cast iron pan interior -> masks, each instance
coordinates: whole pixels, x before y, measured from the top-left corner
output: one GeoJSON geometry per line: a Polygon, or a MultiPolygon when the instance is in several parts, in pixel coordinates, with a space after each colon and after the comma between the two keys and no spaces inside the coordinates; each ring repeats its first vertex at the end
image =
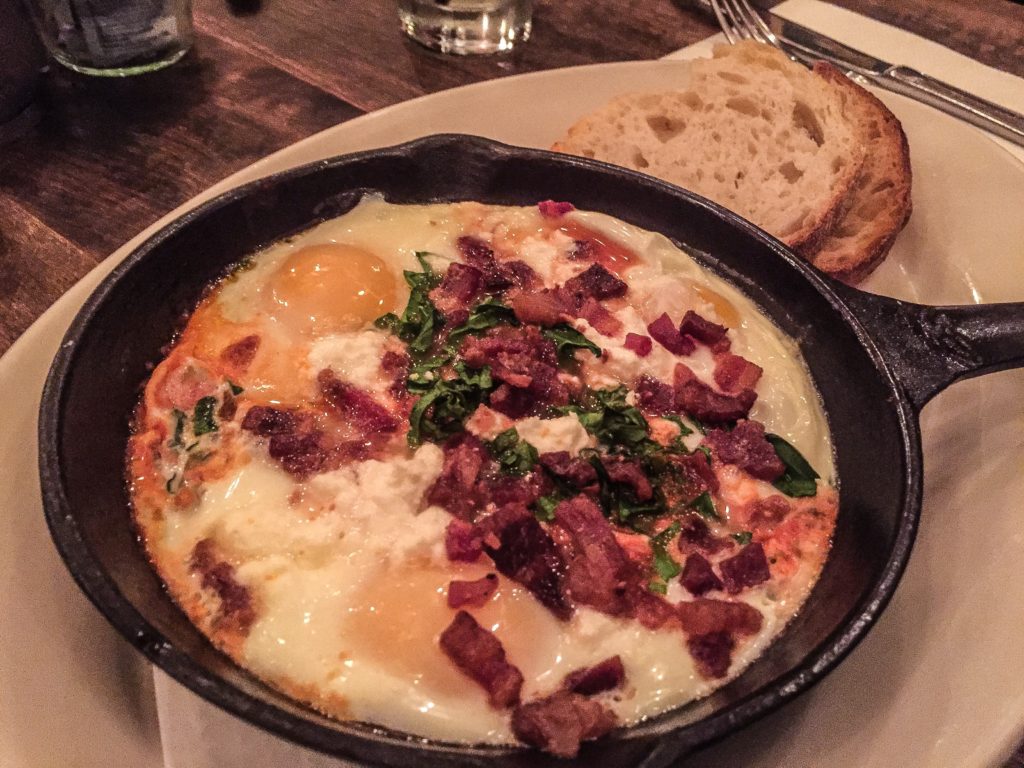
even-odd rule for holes
{"type": "Polygon", "coordinates": [[[595,162],[458,136],[437,136],[392,148],[342,157],[293,170],[231,191],[185,215],[140,246],[102,283],[71,326],[46,383],[40,421],[40,466],[47,519],[57,546],[81,588],[131,643],[170,675],[213,703],[266,729],[319,750],[373,764],[528,766],[566,764],[530,750],[431,743],[357,724],[335,722],[297,704],[265,686],[211,647],[168,597],[133,534],[122,466],[131,415],[152,366],[207,286],[245,253],[350,209],[364,192],[378,192],[395,203],[472,200],[495,204],[531,205],[543,199],[569,200],[582,209],[605,212],[710,254],[701,260],[743,290],[799,344],[826,405],[843,492],[833,551],[810,601],[777,643],[741,677],[710,697],[583,747],[579,762],[589,766],[664,765],[683,752],[720,737],[786,701],[819,679],[863,636],[891,595],[909,553],[920,503],[920,450],[914,408],[877,349],[835,288],[769,236],[710,202],[656,180],[595,162]]]}

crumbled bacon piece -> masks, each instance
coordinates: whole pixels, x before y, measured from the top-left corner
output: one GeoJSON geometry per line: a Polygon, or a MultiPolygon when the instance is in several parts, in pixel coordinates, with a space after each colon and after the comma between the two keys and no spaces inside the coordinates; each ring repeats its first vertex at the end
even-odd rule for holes
{"type": "Polygon", "coordinates": [[[539,212],[546,218],[560,218],[571,211],[576,210],[572,203],[561,201],[557,202],[553,200],[546,200],[538,203],[539,212]]]}
{"type": "Polygon", "coordinates": [[[270,457],[280,462],[283,468],[291,474],[301,477],[320,471],[327,463],[330,453],[325,443],[323,431],[315,430],[310,432],[278,434],[271,437],[268,447],[270,457]]]}
{"type": "Polygon", "coordinates": [[[637,380],[635,386],[638,407],[647,414],[662,415],[673,412],[674,406],[674,391],[672,387],[650,376],[643,374],[637,380]]]}
{"type": "Polygon", "coordinates": [[[705,492],[714,493],[718,491],[719,485],[717,477],[708,462],[703,452],[695,452],[691,454],[668,456],[671,472],[667,473],[662,482],[662,490],[670,506],[688,505],[705,492]]]}
{"type": "Polygon", "coordinates": [[[747,524],[755,528],[772,528],[782,522],[792,509],[790,503],[780,495],[774,495],[761,499],[756,499],[744,510],[747,524]]]}
{"type": "Polygon", "coordinates": [[[707,320],[692,310],[688,310],[682,319],[679,329],[680,333],[691,336],[696,340],[712,348],[727,337],[727,328],[707,320]]]}
{"type": "Polygon", "coordinates": [[[617,720],[613,712],[599,702],[574,693],[559,691],[549,696],[521,705],[512,712],[512,728],[516,737],[525,743],[562,758],[573,758],[577,756],[582,741],[599,738],[616,726],[617,720]]]}
{"type": "Polygon", "coordinates": [[[466,606],[473,607],[479,607],[485,604],[495,592],[498,586],[498,579],[496,574],[489,574],[475,581],[452,580],[448,586],[447,603],[449,607],[456,609],[466,606]]]}
{"type": "Polygon", "coordinates": [[[651,337],[669,351],[677,355],[689,355],[695,351],[696,346],[692,339],[681,334],[667,313],[664,313],[646,327],[651,337]]]}
{"type": "Polygon", "coordinates": [[[263,437],[297,432],[311,421],[309,415],[295,410],[288,410],[265,406],[252,406],[246,413],[241,425],[242,429],[252,432],[263,437]]]}
{"type": "Polygon", "coordinates": [[[218,557],[214,543],[211,539],[202,539],[196,543],[191,554],[189,563],[191,570],[201,575],[201,586],[217,595],[220,602],[216,619],[218,626],[232,629],[242,633],[247,633],[257,617],[251,594],[246,586],[238,582],[234,567],[218,557]]]}
{"type": "Polygon", "coordinates": [[[615,655],[593,666],[577,670],[566,676],[562,686],[565,690],[586,696],[590,696],[620,687],[625,679],[625,671],[620,656],[615,655]]]}
{"type": "Polygon", "coordinates": [[[653,489],[649,480],[639,462],[625,459],[621,457],[604,456],[601,460],[602,465],[611,481],[629,486],[633,491],[635,497],[638,502],[645,502],[651,499],[653,495],[653,489]]]}
{"type": "Polygon", "coordinates": [[[490,704],[495,708],[503,709],[515,706],[519,702],[523,679],[521,672],[513,665],[508,662],[502,644],[491,632],[480,626],[472,616],[464,610],[460,610],[452,622],[441,634],[439,641],[442,651],[467,675],[477,682],[488,692],[490,704]]]}
{"type": "Polygon", "coordinates": [[[475,525],[455,517],[448,524],[445,531],[445,548],[448,559],[452,561],[475,562],[483,552],[483,541],[484,532],[475,525]]]}
{"type": "Polygon", "coordinates": [[[722,588],[722,583],[713,570],[709,561],[699,553],[690,553],[687,558],[680,579],[681,584],[694,596],[700,597],[709,591],[722,588]]]}
{"type": "Polygon", "coordinates": [[[490,329],[480,336],[469,336],[462,342],[460,353],[466,363],[472,367],[489,366],[493,377],[513,390],[499,388],[490,396],[490,407],[512,418],[519,418],[528,412],[541,410],[546,406],[567,404],[569,396],[568,389],[558,376],[558,362],[555,343],[544,337],[535,326],[515,328],[505,326],[490,329]]]}
{"type": "Polygon", "coordinates": [[[487,472],[477,484],[476,493],[481,501],[481,505],[492,504],[496,507],[502,507],[512,503],[527,506],[533,504],[539,498],[551,492],[552,486],[550,479],[542,472],[532,471],[521,477],[511,476],[497,472],[487,472]]]}
{"type": "Polygon", "coordinates": [[[457,241],[457,247],[467,264],[479,270],[484,288],[488,291],[500,291],[509,288],[514,284],[512,278],[497,260],[493,251],[489,245],[479,238],[471,236],[460,236],[457,241]]]}
{"type": "Polygon", "coordinates": [[[553,476],[570,484],[582,492],[594,493],[598,492],[598,476],[596,471],[590,463],[584,459],[572,456],[566,451],[557,451],[539,455],[539,463],[553,476]]]}
{"type": "Polygon", "coordinates": [[[715,554],[723,550],[736,547],[734,542],[726,538],[720,538],[713,535],[706,522],[695,513],[685,517],[682,521],[678,542],[681,551],[700,550],[708,554],[715,554]]]}
{"type": "Polygon", "coordinates": [[[705,439],[716,457],[723,463],[735,465],[757,478],[769,482],[774,481],[784,473],[785,467],[772,446],[766,439],[763,425],[758,422],[745,420],[740,422],[730,431],[717,429],[709,431],[705,439]]]}
{"type": "Polygon", "coordinates": [[[449,439],[444,446],[445,455],[443,467],[438,477],[426,494],[427,503],[440,505],[455,516],[470,521],[480,505],[475,492],[476,483],[485,462],[489,461],[489,456],[485,447],[479,439],[468,433],[461,433],[449,439]]]}
{"type": "Polygon", "coordinates": [[[523,261],[519,260],[510,260],[501,265],[502,271],[512,282],[515,287],[524,290],[532,290],[541,282],[539,277],[530,265],[523,261]]]}
{"type": "Polygon", "coordinates": [[[534,398],[529,390],[516,388],[506,384],[502,384],[490,394],[489,404],[492,409],[512,419],[518,419],[529,415],[534,409],[536,404],[534,398]]]}
{"type": "Polygon", "coordinates": [[[713,679],[725,677],[728,672],[736,642],[734,637],[726,632],[713,632],[705,634],[687,636],[687,647],[697,666],[698,670],[704,677],[713,679]]]}
{"type": "Polygon", "coordinates": [[[753,390],[760,379],[763,371],[760,367],[740,356],[728,353],[717,357],[713,376],[716,384],[724,391],[728,393],[741,392],[745,390],[753,390]]]}
{"type": "Polygon", "coordinates": [[[649,629],[659,629],[677,619],[674,607],[665,600],[649,591],[647,587],[647,579],[633,579],[628,591],[628,600],[631,607],[630,615],[637,620],[640,624],[649,629]]]}
{"type": "Polygon", "coordinates": [[[757,397],[756,393],[749,389],[743,390],[736,394],[722,394],[715,391],[696,377],[692,370],[679,362],[675,368],[674,376],[675,404],[677,408],[702,421],[714,423],[739,419],[747,416],[757,397]]]}
{"type": "Polygon", "coordinates": [[[676,607],[683,630],[689,634],[700,635],[716,632],[726,632],[746,636],[755,634],[760,631],[763,623],[763,617],[757,609],[745,603],[703,598],[699,598],[692,601],[681,602],[676,607]]]}
{"type": "Polygon", "coordinates": [[[497,538],[497,545],[492,544],[489,535],[484,542],[484,549],[494,562],[499,572],[523,585],[544,605],[560,619],[568,619],[572,613],[572,607],[566,600],[563,592],[562,575],[565,568],[563,560],[553,540],[528,509],[521,505],[507,505],[485,521],[489,533],[497,538]]]}
{"type": "Polygon", "coordinates": [[[597,300],[589,297],[583,302],[578,311],[579,316],[586,320],[598,333],[608,337],[615,337],[622,329],[622,322],[597,300]]]}
{"type": "Polygon", "coordinates": [[[429,292],[430,298],[436,307],[448,317],[454,310],[463,310],[475,299],[480,292],[483,282],[483,273],[478,269],[469,265],[456,262],[450,265],[439,285],[429,292]]]}
{"type": "Polygon", "coordinates": [[[563,321],[567,314],[566,307],[557,292],[547,289],[537,292],[522,292],[511,298],[510,303],[516,317],[521,323],[538,325],[548,327],[563,321]]]}
{"type": "Polygon", "coordinates": [[[762,545],[757,541],[746,546],[737,554],[719,563],[719,568],[726,591],[734,595],[746,588],[755,586],[764,582],[770,578],[769,564],[762,545]]]}
{"type": "Polygon", "coordinates": [[[622,615],[628,613],[629,607],[626,595],[629,572],[629,561],[615,538],[612,527],[595,502],[587,496],[581,495],[562,502],[556,507],[554,528],[562,535],[558,536],[566,568],[565,585],[567,592],[576,602],[591,606],[609,615],[622,615]]]}
{"type": "Polygon", "coordinates": [[[467,364],[475,368],[490,366],[492,377],[518,388],[530,387],[539,368],[557,366],[556,348],[553,342],[543,337],[535,327],[529,326],[524,328],[499,327],[490,329],[481,336],[469,336],[462,342],[460,353],[467,364]]]}
{"type": "Polygon", "coordinates": [[[630,332],[626,334],[623,346],[633,352],[640,357],[645,357],[649,355],[653,349],[653,343],[651,338],[647,336],[630,332]]]}
{"type": "Polygon", "coordinates": [[[389,389],[390,394],[397,400],[402,400],[409,394],[406,385],[411,363],[410,357],[406,354],[389,350],[384,352],[381,359],[381,368],[384,372],[391,379],[392,383],[389,389]]]}
{"type": "Polygon", "coordinates": [[[582,299],[590,298],[601,300],[623,296],[627,291],[628,285],[600,264],[595,263],[583,272],[565,282],[563,289],[572,296],[579,298],[578,305],[582,305],[582,299]]]}
{"type": "Polygon", "coordinates": [[[251,334],[231,344],[222,350],[220,354],[221,360],[238,369],[243,370],[252,362],[258,350],[260,343],[259,335],[251,334]]]}
{"type": "Polygon", "coordinates": [[[365,434],[386,433],[394,432],[398,427],[398,421],[394,415],[366,392],[355,386],[338,378],[331,369],[323,369],[317,376],[318,383],[327,402],[355,427],[365,434]]]}

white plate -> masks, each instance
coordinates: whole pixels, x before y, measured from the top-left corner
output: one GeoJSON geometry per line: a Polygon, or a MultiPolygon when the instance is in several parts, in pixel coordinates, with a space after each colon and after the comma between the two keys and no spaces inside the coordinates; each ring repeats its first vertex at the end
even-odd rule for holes
{"type": "MultiPolygon", "coordinates": [[[[863,644],[822,684],[790,706],[701,755],[701,765],[933,766],[989,766],[1013,749],[1024,722],[1024,655],[1018,651],[1024,622],[1024,592],[1019,585],[1024,552],[1024,471],[1023,372],[997,374],[957,385],[938,397],[924,412],[926,483],[922,527],[911,565],[889,609],[863,644]]],[[[685,64],[661,61],[597,65],[490,81],[407,102],[329,129],[248,167],[178,209],[112,255],[49,309],[0,360],[0,661],[0,752],[7,767],[66,764],[80,767],[109,765],[156,766],[162,764],[149,688],[139,684],[139,658],[122,643],[77,592],[47,539],[39,501],[35,429],[39,394],[48,364],[77,308],[104,274],[149,233],[204,199],[259,176],[337,154],[391,144],[435,132],[467,132],[527,146],[547,147],[576,117],[618,93],[681,82],[685,64]]],[[[962,303],[1024,299],[1024,167],[979,132],[908,100],[884,95],[907,129],[913,156],[915,214],[890,257],[865,286],[872,291],[928,303],[962,303]]],[[[251,756],[283,753],[267,734],[248,735],[217,760],[222,767],[247,750],[251,756]]],[[[196,732],[173,731],[175,714],[164,696],[165,747],[195,740],[196,732]]]]}

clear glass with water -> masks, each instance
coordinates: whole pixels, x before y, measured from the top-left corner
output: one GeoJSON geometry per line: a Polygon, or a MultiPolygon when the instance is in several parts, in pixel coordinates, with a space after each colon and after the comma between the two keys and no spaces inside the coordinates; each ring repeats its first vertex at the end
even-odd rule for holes
{"type": "Polygon", "coordinates": [[[152,71],[170,65],[182,58],[194,41],[191,0],[26,0],[44,43],[53,57],[69,68],[88,74],[122,76],[152,71]]]}
{"type": "Polygon", "coordinates": [[[531,31],[533,0],[398,0],[399,17],[404,30],[410,38],[429,48],[451,54],[489,54],[510,51],[515,45],[528,39],[531,31]]]}

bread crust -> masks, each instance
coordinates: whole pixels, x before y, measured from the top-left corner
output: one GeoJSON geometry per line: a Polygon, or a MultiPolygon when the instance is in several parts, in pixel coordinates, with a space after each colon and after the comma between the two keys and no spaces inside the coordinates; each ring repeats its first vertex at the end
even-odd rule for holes
{"type": "Polygon", "coordinates": [[[908,141],[899,121],[879,99],[827,62],[817,62],[812,71],[842,92],[847,112],[861,129],[867,150],[865,163],[832,228],[815,248],[802,252],[814,265],[836,278],[851,285],[863,281],[884,259],[912,214],[912,174],[908,141]],[[865,216],[873,208],[877,210],[874,216],[865,216]]]}

